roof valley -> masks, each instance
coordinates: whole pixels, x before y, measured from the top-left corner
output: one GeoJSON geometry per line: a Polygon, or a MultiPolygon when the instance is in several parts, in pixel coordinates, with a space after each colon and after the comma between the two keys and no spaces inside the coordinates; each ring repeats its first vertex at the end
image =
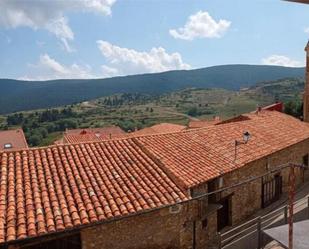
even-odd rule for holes
{"type": "Polygon", "coordinates": [[[166,167],[162,161],[151,152],[140,142],[139,142],[137,138],[132,138],[131,140],[150,158],[159,166],[164,173],[168,175],[173,182],[182,190],[186,193],[187,193],[187,197],[189,197],[189,193],[188,188],[180,178],[176,176],[173,172],[166,167]]]}

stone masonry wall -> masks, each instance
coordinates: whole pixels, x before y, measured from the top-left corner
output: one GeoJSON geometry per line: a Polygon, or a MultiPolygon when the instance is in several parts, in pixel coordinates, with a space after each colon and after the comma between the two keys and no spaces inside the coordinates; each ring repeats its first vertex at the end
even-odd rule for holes
{"type": "MultiPolygon", "coordinates": [[[[83,249],[107,249],[111,248],[116,249],[175,249],[173,248],[189,249],[193,248],[194,220],[195,222],[195,243],[196,249],[203,248],[207,248],[217,237],[217,213],[214,212],[207,217],[207,226],[203,225],[203,221],[205,217],[201,217],[200,212],[200,208],[204,206],[199,202],[194,202],[190,204],[183,204],[180,212],[176,214],[171,214],[168,208],[163,209],[117,221],[82,230],[81,235],[83,249]]],[[[253,176],[261,175],[267,172],[267,164],[270,169],[288,162],[302,163],[302,157],[309,152],[309,138],[308,140],[253,162],[239,169],[224,175],[224,187],[232,185],[253,176]]],[[[224,192],[221,197],[231,195],[232,200],[231,213],[232,225],[239,223],[259,209],[261,208],[261,198],[262,180],[260,179],[250,183],[224,192]]],[[[283,191],[287,191],[289,170],[285,169],[280,173],[283,177],[283,191]]],[[[207,192],[207,183],[206,183],[191,191],[195,195],[199,195],[207,192]]],[[[297,183],[298,187],[302,182],[303,178],[303,170],[296,169],[297,183]]]]}
{"type": "MultiPolygon", "coordinates": [[[[273,169],[283,164],[290,162],[302,164],[303,156],[309,153],[309,139],[298,144],[277,152],[253,162],[239,169],[225,175],[224,176],[223,187],[227,187],[252,177],[261,175],[267,173],[267,164],[270,170],[273,169]]],[[[261,203],[262,189],[262,180],[260,179],[255,181],[221,193],[221,198],[231,195],[232,202],[231,209],[231,224],[234,225],[242,221],[248,217],[254,214],[257,210],[261,209],[262,201],[261,203]]],[[[210,241],[216,240],[217,230],[217,212],[214,212],[207,217],[208,222],[207,229],[201,227],[202,220],[198,221],[197,241],[197,248],[206,248],[209,243],[214,244],[210,241]]],[[[283,178],[283,192],[288,192],[288,184],[289,168],[280,171],[283,178]]],[[[304,169],[295,169],[297,188],[303,183],[304,178],[303,175],[304,169]]],[[[192,191],[195,194],[199,195],[207,192],[207,182],[192,191]]]]}
{"type": "MultiPolygon", "coordinates": [[[[302,164],[303,156],[309,153],[309,140],[307,140],[298,144],[272,154],[267,157],[261,159],[250,163],[246,166],[229,174],[224,177],[224,185],[229,186],[253,176],[258,176],[267,172],[267,164],[270,170],[273,169],[283,164],[290,162],[302,164]]],[[[233,193],[232,200],[232,225],[236,224],[251,215],[257,210],[261,208],[262,202],[261,203],[262,189],[262,180],[260,179],[221,194],[224,196],[233,193]]],[[[281,174],[283,178],[283,192],[288,192],[288,186],[289,168],[286,169],[282,170],[281,174]]],[[[303,169],[296,168],[295,171],[297,186],[300,186],[303,181],[303,169]]]]}
{"type": "Polygon", "coordinates": [[[196,207],[196,202],[188,204],[183,204],[180,212],[176,214],[171,214],[168,208],[124,219],[117,221],[96,226],[97,227],[88,228],[81,231],[82,247],[84,249],[159,249],[174,249],[178,248],[191,249],[193,245],[192,237],[193,229],[193,215],[197,214],[196,207]]]}

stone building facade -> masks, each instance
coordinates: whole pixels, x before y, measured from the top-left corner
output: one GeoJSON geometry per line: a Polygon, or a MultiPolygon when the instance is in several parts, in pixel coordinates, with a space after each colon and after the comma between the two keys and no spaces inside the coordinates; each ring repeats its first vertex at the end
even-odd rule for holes
{"type": "MultiPolygon", "coordinates": [[[[167,208],[138,216],[91,228],[80,231],[83,245],[83,249],[107,248],[150,249],[161,248],[172,249],[176,248],[187,249],[202,249],[215,245],[218,238],[218,224],[217,222],[219,210],[213,209],[209,203],[209,198],[200,198],[202,199],[181,205],[180,211],[173,213],[167,208]]],[[[263,175],[279,166],[289,162],[300,164],[304,164],[304,159],[309,153],[309,139],[250,163],[242,167],[223,176],[223,183],[222,188],[228,187],[253,177],[263,175]]],[[[252,182],[239,187],[234,188],[217,195],[216,200],[219,205],[223,199],[227,198],[229,203],[229,225],[234,225],[249,217],[262,208],[262,179],[260,178],[252,182]]],[[[288,192],[288,185],[289,167],[268,176],[268,180],[273,178],[279,174],[282,178],[282,192],[288,192]]],[[[191,189],[192,197],[196,197],[204,194],[208,192],[209,181],[202,184],[191,189]]],[[[296,168],[295,170],[297,187],[301,186],[305,179],[304,175],[308,175],[305,169],[296,168]]]]}
{"type": "MultiPolygon", "coordinates": [[[[275,169],[275,168],[288,162],[292,162],[300,165],[305,163],[309,153],[309,139],[308,139],[300,143],[289,147],[283,150],[276,152],[265,157],[250,163],[238,170],[233,171],[223,176],[223,183],[222,188],[228,187],[248,179],[251,177],[260,176],[275,169]]],[[[262,208],[262,189],[263,179],[260,178],[252,182],[223,192],[217,195],[216,200],[219,203],[227,198],[229,203],[228,218],[228,226],[236,225],[255,213],[262,208]]],[[[200,229],[199,238],[197,238],[198,243],[196,248],[204,248],[209,244],[213,245],[216,241],[216,237],[218,230],[219,209],[217,212],[213,212],[205,218],[208,220],[207,229],[203,229],[202,223],[203,219],[198,220],[197,225],[200,229]]],[[[289,172],[290,168],[286,168],[268,175],[266,180],[271,180],[277,175],[282,176],[282,191],[283,193],[288,191],[289,181],[289,172]]],[[[301,186],[304,182],[309,180],[308,173],[309,173],[309,169],[295,168],[296,184],[297,188],[301,186]]],[[[193,192],[197,195],[208,192],[208,181],[200,186],[196,187],[193,192]]]]}

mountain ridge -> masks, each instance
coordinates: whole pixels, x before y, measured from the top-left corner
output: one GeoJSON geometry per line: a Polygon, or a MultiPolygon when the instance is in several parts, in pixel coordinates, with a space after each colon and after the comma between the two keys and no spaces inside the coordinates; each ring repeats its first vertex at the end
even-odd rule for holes
{"type": "Polygon", "coordinates": [[[176,70],[164,72],[124,76],[100,79],[63,79],[43,81],[25,81],[10,79],[0,79],[0,114],[19,111],[53,107],[70,104],[113,94],[118,93],[138,93],[159,94],[166,93],[191,87],[216,88],[221,88],[231,90],[238,90],[242,88],[249,87],[259,82],[265,81],[276,80],[283,78],[302,78],[305,72],[305,68],[294,68],[277,66],[257,65],[235,64],[233,65],[222,65],[196,69],[188,70],[176,70]]]}

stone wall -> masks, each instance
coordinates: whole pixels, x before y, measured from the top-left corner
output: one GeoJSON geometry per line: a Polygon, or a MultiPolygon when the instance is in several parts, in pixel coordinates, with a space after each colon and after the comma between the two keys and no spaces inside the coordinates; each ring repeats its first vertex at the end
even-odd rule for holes
{"type": "MultiPolygon", "coordinates": [[[[303,156],[309,153],[309,140],[307,140],[298,144],[272,154],[268,156],[252,162],[241,168],[223,176],[223,188],[233,185],[249,178],[250,177],[259,176],[265,174],[268,170],[272,170],[280,165],[290,162],[302,164],[303,156]]],[[[231,211],[231,224],[234,225],[244,220],[255,213],[257,210],[261,209],[262,204],[261,200],[262,192],[262,179],[257,180],[252,182],[224,192],[219,195],[222,198],[230,195],[232,200],[231,211]]],[[[203,248],[212,244],[217,237],[217,212],[214,212],[207,217],[208,225],[206,229],[201,226],[202,220],[197,220],[198,228],[196,240],[197,240],[197,248],[203,248]]],[[[288,191],[288,184],[289,168],[280,171],[283,178],[283,192],[288,191]]],[[[295,171],[297,188],[303,183],[304,178],[303,176],[304,170],[297,168],[295,171]]],[[[206,183],[199,186],[191,191],[194,195],[199,195],[207,192],[207,183],[206,183]]]]}
{"type": "MultiPolygon", "coordinates": [[[[249,163],[248,165],[228,174],[224,178],[224,185],[228,186],[249,178],[250,177],[262,175],[268,171],[286,163],[290,162],[302,164],[303,156],[309,153],[309,139],[303,142],[272,154],[259,160],[249,163]]],[[[225,192],[223,196],[233,193],[232,200],[232,224],[236,224],[251,215],[256,211],[261,208],[262,202],[261,203],[262,189],[262,180],[260,179],[250,183],[225,192]]],[[[289,167],[281,171],[281,174],[283,178],[283,192],[288,192],[288,187],[289,167]]],[[[296,183],[298,187],[303,183],[303,169],[296,168],[295,171],[296,179],[296,183]]]]}
{"type": "Polygon", "coordinates": [[[193,203],[181,205],[181,212],[172,214],[168,208],[167,208],[132,217],[125,218],[118,221],[108,223],[85,229],[81,231],[82,247],[84,249],[158,249],[158,248],[163,249],[185,248],[189,249],[193,248],[193,220],[195,220],[194,216],[197,212],[197,207],[195,202],[193,203]]]}

